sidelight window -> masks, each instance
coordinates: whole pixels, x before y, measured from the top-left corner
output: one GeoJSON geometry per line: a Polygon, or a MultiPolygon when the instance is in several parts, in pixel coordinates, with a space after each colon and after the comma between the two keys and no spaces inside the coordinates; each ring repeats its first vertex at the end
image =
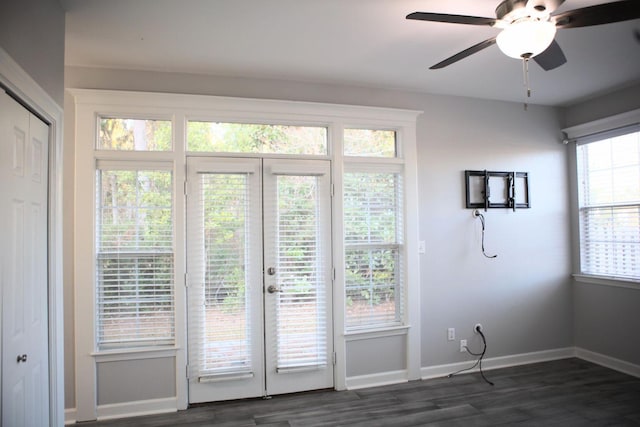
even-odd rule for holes
{"type": "Polygon", "coordinates": [[[174,344],[174,260],[172,196],[172,172],[161,168],[141,169],[103,162],[98,165],[96,195],[96,268],[97,346],[102,349],[174,344]]]}

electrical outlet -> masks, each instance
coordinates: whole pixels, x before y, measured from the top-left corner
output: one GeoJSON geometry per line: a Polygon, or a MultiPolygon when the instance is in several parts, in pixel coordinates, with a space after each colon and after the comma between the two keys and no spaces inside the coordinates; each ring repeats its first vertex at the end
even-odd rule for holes
{"type": "Polygon", "coordinates": [[[467,342],[467,340],[460,340],[460,352],[466,352],[467,342]]]}
{"type": "Polygon", "coordinates": [[[455,328],[448,328],[447,333],[448,331],[448,341],[454,341],[455,339],[455,328]]]}
{"type": "Polygon", "coordinates": [[[425,254],[426,252],[426,243],[424,240],[420,240],[418,243],[418,250],[419,254],[425,254]]]}
{"type": "Polygon", "coordinates": [[[483,329],[482,324],[478,323],[476,323],[473,329],[475,333],[479,333],[479,331],[483,331],[483,329]]]}

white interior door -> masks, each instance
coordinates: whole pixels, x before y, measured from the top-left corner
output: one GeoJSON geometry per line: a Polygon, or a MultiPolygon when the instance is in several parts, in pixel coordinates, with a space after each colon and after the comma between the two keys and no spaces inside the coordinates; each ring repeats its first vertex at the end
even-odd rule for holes
{"type": "Polygon", "coordinates": [[[2,334],[2,426],[49,426],[48,312],[47,307],[48,286],[47,261],[48,135],[48,126],[3,92],[0,96],[1,113],[0,118],[0,224],[1,259],[0,272],[2,302],[1,330],[2,334]]]}
{"type": "Polygon", "coordinates": [[[261,396],[329,387],[333,387],[330,252],[330,172],[329,161],[190,158],[188,162],[187,233],[189,372],[189,399],[191,403],[261,396]]]}

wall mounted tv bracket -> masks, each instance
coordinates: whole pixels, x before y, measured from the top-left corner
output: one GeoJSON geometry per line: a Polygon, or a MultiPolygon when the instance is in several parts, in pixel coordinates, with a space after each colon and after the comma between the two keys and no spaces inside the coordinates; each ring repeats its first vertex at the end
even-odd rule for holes
{"type": "Polygon", "coordinates": [[[530,208],[529,185],[528,172],[515,172],[483,171],[465,170],[466,197],[466,208],[476,209],[479,208],[486,210],[490,208],[510,208],[514,210],[521,208],[530,208]]]}

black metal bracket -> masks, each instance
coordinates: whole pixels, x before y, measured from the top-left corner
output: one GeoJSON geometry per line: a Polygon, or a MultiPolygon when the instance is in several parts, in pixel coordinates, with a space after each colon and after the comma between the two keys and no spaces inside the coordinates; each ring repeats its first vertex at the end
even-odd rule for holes
{"type": "Polygon", "coordinates": [[[509,208],[515,210],[521,208],[530,208],[529,183],[528,172],[509,172],[466,170],[465,173],[466,197],[466,208],[475,209],[482,208],[486,211],[490,208],[509,208]]]}

